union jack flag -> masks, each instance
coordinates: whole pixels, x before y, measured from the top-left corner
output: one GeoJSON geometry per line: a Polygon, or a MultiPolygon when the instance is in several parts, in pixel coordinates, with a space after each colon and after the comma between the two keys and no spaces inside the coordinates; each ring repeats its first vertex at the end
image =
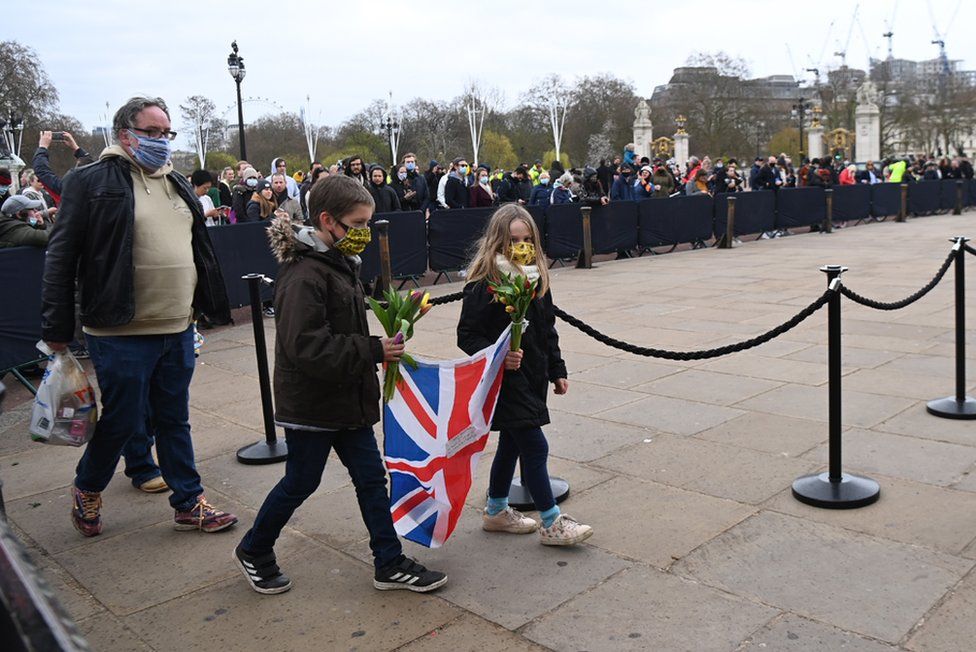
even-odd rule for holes
{"type": "Polygon", "coordinates": [[[494,413],[503,376],[504,358],[510,347],[511,326],[501,334],[495,344],[467,358],[450,361],[428,361],[416,358],[418,366],[415,370],[401,363],[402,380],[398,381],[393,399],[385,405],[383,422],[385,463],[391,478],[391,510],[396,531],[403,537],[431,548],[441,547],[454,530],[462,511],[480,455],[487,443],[490,423],[494,413]]]}

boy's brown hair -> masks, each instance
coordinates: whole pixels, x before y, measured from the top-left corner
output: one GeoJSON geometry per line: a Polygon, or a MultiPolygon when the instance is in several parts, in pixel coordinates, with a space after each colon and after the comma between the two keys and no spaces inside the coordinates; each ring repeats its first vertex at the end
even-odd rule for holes
{"type": "Polygon", "coordinates": [[[314,184],[308,194],[307,202],[309,213],[309,223],[317,229],[321,231],[321,214],[325,212],[335,219],[340,219],[358,205],[367,205],[375,209],[375,203],[371,195],[362,184],[352,177],[341,175],[331,175],[327,177],[320,177],[314,184]]]}

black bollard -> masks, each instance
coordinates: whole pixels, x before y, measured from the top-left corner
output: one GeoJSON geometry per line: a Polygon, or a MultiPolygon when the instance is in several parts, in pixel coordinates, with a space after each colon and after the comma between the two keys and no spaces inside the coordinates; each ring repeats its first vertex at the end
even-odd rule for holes
{"type": "Polygon", "coordinates": [[[727,216],[726,231],[717,244],[717,248],[724,249],[733,248],[734,244],[735,218],[735,205],[736,199],[734,194],[728,194],[727,199],[727,216]]]}
{"type": "Polygon", "coordinates": [[[389,222],[386,220],[379,220],[375,224],[379,237],[379,241],[381,268],[381,275],[380,284],[377,288],[377,294],[381,296],[384,291],[392,286],[392,277],[391,258],[389,240],[389,222]]]}
{"type": "Polygon", "coordinates": [[[904,183],[900,185],[900,205],[899,212],[896,218],[896,222],[907,222],[908,185],[904,183]]]}
{"type": "MultiPolygon", "coordinates": [[[[509,498],[509,505],[515,509],[522,511],[532,511],[536,509],[534,501],[528,488],[523,485],[520,477],[514,478],[510,489],[509,498]]],[[[562,503],[568,496],[570,492],[570,488],[569,484],[566,480],[556,477],[550,477],[550,483],[554,499],[556,504],[562,503]]],[[[521,462],[520,465],[520,474],[525,475],[521,470],[521,462]]]]}
{"type": "Polygon", "coordinates": [[[876,502],[880,495],[880,488],[877,482],[865,477],[842,473],[842,433],[841,344],[841,310],[840,275],[848,268],[837,265],[827,265],[819,269],[827,274],[828,286],[833,291],[828,304],[829,428],[829,469],[827,473],[812,474],[800,477],[792,485],[793,496],[799,501],[817,507],[835,509],[848,509],[861,507],[876,502]]]}
{"type": "Polygon", "coordinates": [[[824,190],[825,198],[825,218],[822,231],[824,233],[832,233],[833,197],[833,190],[828,188],[824,190]]]}
{"type": "Polygon", "coordinates": [[[237,459],[240,463],[253,465],[274,463],[287,460],[287,442],[277,440],[273,412],[271,391],[260,292],[260,283],[265,282],[270,284],[270,280],[260,274],[248,274],[241,277],[248,282],[260,389],[266,440],[243,447],[237,451],[237,459]]]}
{"type": "Polygon", "coordinates": [[[956,253],[955,265],[955,283],[956,361],[955,396],[930,401],[925,408],[929,413],[940,417],[956,419],[976,419],[976,399],[966,395],[965,319],[965,286],[964,263],[966,252],[964,246],[969,239],[963,236],[957,236],[952,241],[956,242],[953,248],[956,253]]]}
{"type": "Polygon", "coordinates": [[[593,267],[592,260],[592,243],[591,220],[591,207],[587,206],[581,206],[583,246],[578,259],[576,267],[579,268],[589,269],[593,267]]]}

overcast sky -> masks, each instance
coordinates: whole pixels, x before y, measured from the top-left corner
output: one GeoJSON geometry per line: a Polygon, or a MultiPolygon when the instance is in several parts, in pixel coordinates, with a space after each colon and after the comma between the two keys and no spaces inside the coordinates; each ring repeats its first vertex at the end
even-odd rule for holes
{"type": "MultiPolygon", "coordinates": [[[[818,66],[822,71],[841,63],[833,53],[846,47],[848,65],[865,68],[869,56],[884,57],[887,45],[882,35],[892,22],[894,56],[922,60],[935,57],[933,18],[952,59],[963,59],[965,69],[976,67],[976,48],[970,34],[976,22],[976,2],[957,0],[868,0],[840,3],[740,0],[684,2],[523,1],[433,2],[280,2],[177,0],[165,3],[136,3],[129,0],[45,0],[35,13],[0,24],[0,38],[17,40],[34,48],[60,94],[61,111],[79,118],[88,129],[100,124],[108,102],[111,113],[132,93],[158,94],[169,102],[179,129],[178,104],[191,95],[208,95],[229,122],[236,122],[235,88],[225,66],[231,40],[237,39],[248,72],[242,88],[245,98],[267,98],[288,111],[297,111],[310,95],[311,119],[334,126],[392,90],[395,103],[418,97],[447,100],[461,93],[471,79],[501,89],[509,105],[537,80],[553,72],[569,77],[610,72],[633,82],[641,95],[647,96],[693,53],[723,51],[746,59],[754,76],[793,74],[810,77],[803,69],[818,66]]],[[[268,102],[245,102],[245,122],[278,109],[268,102]]]]}

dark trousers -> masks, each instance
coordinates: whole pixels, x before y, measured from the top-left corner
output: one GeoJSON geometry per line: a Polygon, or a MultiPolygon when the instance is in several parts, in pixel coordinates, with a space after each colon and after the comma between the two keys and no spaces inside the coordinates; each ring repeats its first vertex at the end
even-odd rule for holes
{"type": "Polygon", "coordinates": [[[536,508],[541,512],[551,508],[555,505],[547,468],[548,444],[541,427],[523,428],[501,430],[496,453],[491,466],[488,494],[490,498],[506,498],[509,494],[517,462],[521,460],[522,483],[531,493],[536,508]]]}
{"type": "Polygon", "coordinates": [[[389,496],[386,487],[386,472],[371,428],[365,427],[359,429],[335,431],[306,431],[285,429],[288,451],[284,476],[267,496],[256,517],[252,527],[243,538],[242,547],[247,554],[262,555],[271,552],[280,533],[295,511],[319,486],[330,452],[334,449],[340,460],[346,467],[354,484],[361,513],[370,536],[370,544],[376,568],[382,568],[396,562],[403,552],[393,524],[389,496]]]}
{"type": "Polygon", "coordinates": [[[144,454],[148,456],[147,420],[151,424],[162,474],[172,490],[170,502],[175,509],[184,511],[193,506],[203,491],[200,478],[195,468],[189,421],[189,387],[195,364],[192,326],[180,333],[140,336],[87,336],[89,350],[95,369],[101,396],[102,411],[94,434],[77,466],[75,484],[80,490],[102,492],[112,478],[123,450],[134,434],[143,433],[144,454]]]}

